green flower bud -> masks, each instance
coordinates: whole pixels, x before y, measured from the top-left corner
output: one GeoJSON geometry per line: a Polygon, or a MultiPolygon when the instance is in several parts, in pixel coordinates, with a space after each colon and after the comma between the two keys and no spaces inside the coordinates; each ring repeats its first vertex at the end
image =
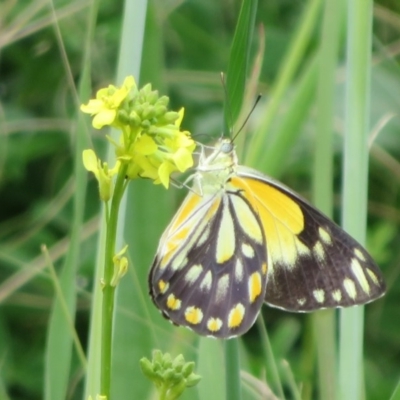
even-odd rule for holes
{"type": "Polygon", "coordinates": [[[185,364],[182,369],[182,375],[186,378],[188,378],[191,373],[192,375],[192,373],[194,369],[195,363],[193,362],[189,362],[185,364]]]}

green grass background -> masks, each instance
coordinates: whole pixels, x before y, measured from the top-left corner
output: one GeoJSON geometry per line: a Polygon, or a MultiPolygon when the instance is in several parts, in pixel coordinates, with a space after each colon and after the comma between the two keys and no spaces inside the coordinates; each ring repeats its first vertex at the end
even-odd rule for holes
{"type": "MultiPolygon", "coordinates": [[[[99,153],[107,151],[103,132],[90,131],[77,110],[82,98],[86,100],[95,89],[113,83],[126,71],[135,74],[140,84],[150,82],[162,93],[170,96],[173,108],[185,107],[184,127],[202,139],[219,136],[224,127],[223,110],[224,93],[219,72],[226,71],[240,4],[234,0],[214,2],[201,0],[183,1],[149,0],[145,22],[139,11],[146,3],[128,0],[126,10],[122,2],[43,1],[19,2],[3,0],[0,9],[0,399],[81,399],[96,386],[98,362],[98,330],[88,328],[96,325],[100,295],[95,267],[101,248],[101,217],[96,182],[82,170],[81,149],[93,145],[99,153]],[[39,247],[46,243],[61,283],[66,307],[58,306],[54,280],[39,247]],[[71,341],[74,328],[88,357],[87,365],[71,341]],[[138,36],[145,23],[143,51],[138,36]]],[[[245,101],[247,111],[260,91],[264,96],[237,141],[242,162],[269,173],[308,198],[314,198],[329,214],[332,204],[334,220],[341,222],[342,165],[345,124],[347,2],[338,0],[336,9],[329,9],[327,1],[259,1],[250,53],[249,81],[245,101]],[[332,155],[332,186],[321,187],[319,174],[332,155]],[[334,134],[323,138],[333,145],[323,160],[318,142],[325,129],[334,134]]],[[[364,388],[362,396],[367,400],[399,399],[400,359],[400,237],[399,233],[400,143],[400,69],[400,5],[395,1],[374,2],[369,134],[370,140],[367,247],[383,270],[388,286],[388,295],[365,308],[364,347],[364,388]]],[[[127,197],[120,242],[130,244],[131,268],[118,289],[114,347],[113,398],[156,399],[150,383],[140,374],[138,360],[156,347],[197,362],[197,372],[204,376],[197,388],[188,390],[182,399],[222,399],[225,395],[225,367],[221,342],[198,338],[189,331],[173,327],[160,316],[147,295],[147,274],[160,236],[185,193],[185,189],[168,191],[147,181],[133,182],[127,197]]],[[[322,384],[321,368],[335,384],[337,369],[330,350],[338,331],[336,311],[316,323],[317,316],[290,314],[263,306],[262,314],[269,335],[258,325],[239,341],[243,399],[265,399],[270,389],[287,399],[335,399],[335,393],[322,384]],[[319,357],[321,348],[329,353],[319,357]]],[[[340,375],[351,375],[353,371],[340,364],[340,375]]]]}

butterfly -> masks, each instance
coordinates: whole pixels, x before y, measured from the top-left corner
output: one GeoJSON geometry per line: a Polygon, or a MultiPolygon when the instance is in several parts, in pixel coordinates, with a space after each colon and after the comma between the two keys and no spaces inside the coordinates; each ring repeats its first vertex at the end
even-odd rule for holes
{"type": "Polygon", "coordinates": [[[201,335],[219,338],[231,338],[245,333],[254,323],[263,303],[288,311],[305,312],[326,308],[351,306],[367,303],[380,297],[385,293],[385,285],[381,272],[365,249],[343,230],[300,196],[279,182],[255,170],[238,164],[234,146],[230,139],[221,138],[214,147],[203,147],[196,170],[192,177],[193,186],[161,238],[149,276],[150,296],[164,316],[175,324],[187,327],[201,335]]]}

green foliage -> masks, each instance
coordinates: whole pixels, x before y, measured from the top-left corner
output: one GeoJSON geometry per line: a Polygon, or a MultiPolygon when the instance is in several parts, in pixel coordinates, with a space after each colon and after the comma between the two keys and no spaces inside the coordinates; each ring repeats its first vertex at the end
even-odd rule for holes
{"type": "MultiPolygon", "coordinates": [[[[85,371],[70,338],[64,349],[49,345],[49,325],[54,326],[52,334],[64,340],[71,332],[56,325],[67,324],[62,312],[53,307],[56,296],[50,273],[40,251],[40,244],[46,244],[61,280],[63,266],[72,265],[63,288],[69,293],[72,319],[84,348],[96,349],[95,337],[88,335],[90,315],[95,316],[99,298],[92,297],[100,279],[94,275],[100,219],[97,184],[91,178],[88,183],[77,182],[78,160],[76,124],[79,104],[76,86],[82,77],[85,52],[83,39],[88,28],[88,10],[82,2],[55,1],[56,18],[40,1],[22,2],[7,0],[0,3],[0,47],[2,54],[0,69],[0,313],[0,397],[25,400],[44,399],[44,387],[58,385],[51,366],[63,361],[65,370],[59,398],[83,399],[85,371]],[[78,201],[83,215],[77,238],[71,239],[78,201]],[[88,189],[85,200],[73,198],[78,186],[88,189]],[[67,256],[73,246],[79,245],[79,255],[67,256]],[[47,342],[48,363],[43,361],[47,342]]],[[[383,270],[389,290],[383,299],[365,308],[364,348],[365,396],[366,400],[398,399],[400,330],[398,307],[400,300],[399,247],[400,131],[400,71],[395,47],[390,47],[399,37],[400,8],[396,2],[383,0],[375,4],[370,109],[371,152],[370,156],[367,246],[383,270]]],[[[305,2],[259,1],[256,17],[256,27],[250,48],[249,81],[253,78],[260,39],[258,24],[264,24],[265,40],[259,83],[253,91],[249,103],[254,103],[255,93],[261,92],[264,96],[238,139],[248,145],[247,159],[261,170],[267,170],[310,199],[314,143],[320,124],[316,122],[320,103],[317,97],[322,11],[315,9],[304,32],[305,2]],[[288,58],[298,39],[304,40],[297,58],[288,58]],[[267,117],[268,131],[259,130],[267,117]],[[254,139],[258,148],[250,148],[254,139]]],[[[118,287],[115,321],[113,387],[114,398],[152,398],[152,384],[141,376],[139,360],[156,348],[197,362],[202,382],[182,394],[182,399],[209,400],[225,394],[223,352],[218,342],[197,338],[189,331],[172,326],[161,317],[149,299],[146,276],[160,236],[186,190],[165,190],[143,180],[133,184],[128,196],[123,242],[129,244],[130,268],[118,287]]],[[[149,2],[146,25],[140,85],[151,82],[154,88],[171,98],[172,108],[186,107],[182,126],[195,134],[196,141],[209,142],[220,135],[223,128],[223,102],[225,96],[219,73],[226,70],[236,23],[241,2],[171,1],[155,0],[149,2]]],[[[240,348],[243,389],[243,399],[264,399],[272,388],[277,395],[281,384],[286,398],[319,399],[320,395],[316,367],[315,329],[307,315],[297,315],[262,307],[271,347],[267,353],[264,333],[255,326],[241,341],[240,348]],[[274,365],[264,354],[273,354],[279,381],[275,379],[274,365]]],[[[93,90],[109,84],[120,85],[115,75],[123,10],[119,2],[105,0],[99,4],[90,57],[93,90]]],[[[345,59],[345,15],[335,36],[339,46],[333,85],[333,214],[339,221],[341,184],[342,138],[344,123],[345,59]]],[[[104,136],[92,131],[89,139],[98,152],[104,151],[104,136]]],[[[96,374],[96,364],[89,361],[89,369],[96,374]]],[[[86,139],[88,133],[81,127],[78,134],[86,139]]]]}

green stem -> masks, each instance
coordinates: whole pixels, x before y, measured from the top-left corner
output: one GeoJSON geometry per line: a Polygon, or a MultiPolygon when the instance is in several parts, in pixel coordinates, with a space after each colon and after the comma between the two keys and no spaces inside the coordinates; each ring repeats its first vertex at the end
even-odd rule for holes
{"type": "Polygon", "coordinates": [[[120,204],[125,188],[126,165],[119,170],[114,190],[109,217],[107,221],[107,226],[105,250],[103,288],[102,313],[101,359],[101,395],[106,396],[107,400],[110,400],[111,374],[112,343],[113,325],[112,327],[113,319],[115,292],[115,287],[110,284],[114,273],[114,267],[113,258],[115,254],[115,247],[117,228],[118,216],[120,204]]]}
{"type": "Polygon", "coordinates": [[[238,343],[238,339],[224,340],[225,355],[226,385],[226,398],[230,400],[240,400],[241,398],[240,365],[240,361],[238,343]]]}
{"type": "MultiPolygon", "coordinates": [[[[370,119],[370,83],[372,36],[373,0],[355,0],[347,2],[348,15],[347,28],[347,50],[345,116],[344,158],[343,209],[343,227],[362,244],[365,242],[367,203],[368,167],[368,135],[370,119]]],[[[340,310],[339,378],[339,399],[344,400],[359,400],[365,398],[363,384],[363,337],[364,307],[359,307],[340,310]]]]}

